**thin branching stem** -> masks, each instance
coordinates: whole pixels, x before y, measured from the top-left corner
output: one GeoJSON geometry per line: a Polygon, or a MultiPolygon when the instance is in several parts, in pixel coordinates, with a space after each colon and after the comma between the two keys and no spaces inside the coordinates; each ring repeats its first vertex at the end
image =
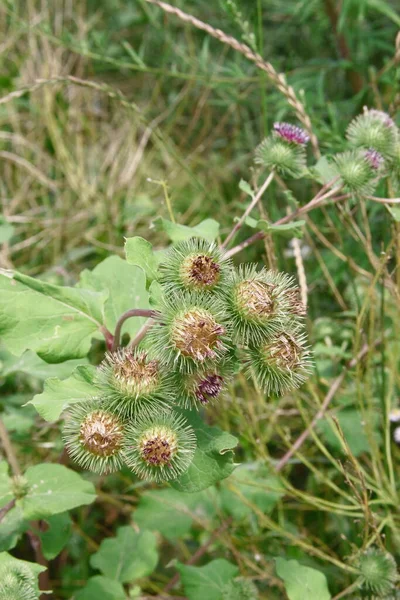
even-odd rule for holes
{"type": "Polygon", "coordinates": [[[118,320],[115,330],[113,343],[112,348],[113,352],[117,350],[120,344],[121,331],[124,324],[127,319],[134,317],[144,317],[151,318],[156,315],[156,311],[149,309],[131,309],[122,314],[118,320]]]}
{"type": "Polygon", "coordinates": [[[275,176],[273,170],[268,176],[256,194],[240,219],[235,225],[232,230],[226,238],[222,245],[222,248],[226,247],[229,243],[234,237],[245,221],[247,217],[252,211],[260,200],[264,193],[267,189],[275,176]]]}

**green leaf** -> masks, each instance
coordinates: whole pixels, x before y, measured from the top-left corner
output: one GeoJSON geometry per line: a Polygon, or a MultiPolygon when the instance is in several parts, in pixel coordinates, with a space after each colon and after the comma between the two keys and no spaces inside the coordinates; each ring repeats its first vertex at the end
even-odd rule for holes
{"type": "Polygon", "coordinates": [[[116,537],[103,540],[99,550],[91,557],[90,562],[91,566],[98,569],[107,577],[118,581],[122,583],[127,583],[151,574],[157,565],[158,561],[157,542],[155,535],[149,531],[136,532],[129,526],[126,526],[118,528],[116,537]]]}
{"type": "Polygon", "coordinates": [[[400,207],[398,206],[392,206],[386,205],[386,207],[389,212],[393,218],[396,222],[400,222],[400,207]]]}
{"type": "Polygon", "coordinates": [[[157,532],[172,541],[183,537],[190,531],[192,524],[194,518],[200,516],[211,518],[215,513],[217,500],[215,497],[216,493],[215,489],[210,491],[197,493],[183,493],[173,489],[162,489],[160,490],[151,490],[141,495],[138,507],[134,513],[134,522],[141,529],[146,529],[157,532]]]}
{"type": "Polygon", "coordinates": [[[141,268],[142,268],[146,275],[147,280],[150,282],[158,278],[158,262],[157,257],[153,252],[152,245],[146,240],[140,237],[134,237],[132,238],[127,238],[125,242],[125,249],[126,259],[129,264],[136,265],[141,268]]]}
{"type": "Polygon", "coordinates": [[[177,569],[180,573],[184,590],[189,600],[222,600],[222,590],[224,586],[237,576],[239,570],[236,566],[223,559],[217,559],[202,567],[189,566],[177,563],[177,569]]]}
{"type": "Polygon", "coordinates": [[[88,361],[85,359],[79,359],[66,361],[58,364],[50,364],[41,359],[35,352],[28,350],[18,357],[6,351],[1,351],[0,356],[2,371],[1,373],[3,377],[19,372],[41,379],[45,379],[49,377],[58,377],[61,379],[68,377],[77,366],[81,365],[88,361]]]}
{"type": "Polygon", "coordinates": [[[39,564],[23,560],[18,559],[14,557],[6,552],[0,552],[0,565],[10,563],[24,565],[25,567],[29,567],[32,572],[37,576],[42,572],[46,571],[46,567],[39,564]]]}
{"type": "MultiPolygon", "coordinates": [[[[118,256],[111,256],[103,261],[92,271],[85,270],[81,274],[80,280],[82,285],[98,292],[104,291],[108,292],[108,297],[105,303],[104,311],[105,315],[105,324],[108,330],[113,332],[120,316],[129,309],[140,308],[148,309],[149,305],[148,294],[146,290],[146,276],[141,268],[130,264],[118,256]]],[[[134,317],[125,321],[121,333],[127,332],[132,337],[136,334],[147,319],[134,317]]]]}
{"type": "Polygon", "coordinates": [[[254,197],[254,193],[249,183],[246,181],[242,179],[241,179],[239,183],[239,187],[240,189],[251,197],[253,198],[254,197]]]}
{"type": "Polygon", "coordinates": [[[44,391],[36,396],[28,403],[34,405],[39,414],[46,420],[51,422],[57,420],[64,409],[69,405],[86,399],[94,394],[93,380],[96,369],[93,365],[78,366],[69,378],[62,380],[55,378],[47,379],[44,384],[44,391]]]}
{"type": "Polygon", "coordinates": [[[13,235],[15,230],[14,226],[7,221],[3,215],[0,215],[0,244],[4,243],[9,241],[13,235]]]}
{"type": "Polygon", "coordinates": [[[52,560],[60,553],[67,543],[71,535],[72,529],[72,522],[68,512],[67,512],[48,517],[45,519],[49,528],[45,531],[40,531],[39,536],[41,540],[42,551],[44,556],[48,560],[52,560]]]}
{"type": "Polygon", "coordinates": [[[229,476],[235,468],[233,461],[234,455],[233,450],[237,445],[238,439],[228,433],[222,431],[216,427],[211,427],[206,424],[195,411],[185,411],[185,415],[190,425],[194,428],[197,439],[197,448],[192,462],[188,470],[177,479],[171,482],[172,487],[181,491],[188,492],[198,492],[229,476]]]}
{"type": "MultiPolygon", "coordinates": [[[[363,424],[364,418],[357,409],[345,409],[337,412],[336,417],[352,453],[357,457],[364,452],[369,453],[371,446],[363,424]]],[[[344,451],[339,435],[337,434],[335,425],[331,426],[331,422],[329,418],[325,418],[318,422],[317,429],[321,434],[328,445],[342,454],[344,451]]],[[[375,427],[375,431],[376,441],[379,445],[378,431],[376,430],[379,420],[379,415],[369,414],[369,424],[375,427]]]]}
{"type": "Polygon", "coordinates": [[[195,237],[203,238],[211,242],[217,238],[219,234],[219,223],[213,219],[206,219],[196,226],[192,227],[173,223],[161,217],[157,217],[153,222],[153,226],[156,231],[164,231],[172,242],[174,243],[186,240],[195,237]]]}
{"type": "Polygon", "coordinates": [[[11,278],[0,272],[0,292],[2,299],[0,314],[0,336],[11,352],[18,355],[28,349],[34,350],[42,358],[48,362],[55,363],[71,359],[84,357],[90,349],[91,339],[103,324],[103,312],[106,294],[93,291],[53,285],[15,272],[11,278]]]}
{"type": "Polygon", "coordinates": [[[245,222],[249,226],[253,228],[261,230],[271,234],[279,235],[285,237],[294,238],[292,237],[303,238],[303,228],[305,224],[305,220],[294,221],[286,224],[278,225],[271,225],[268,221],[264,220],[259,220],[257,221],[251,217],[247,217],[245,222]]]}
{"type": "Polygon", "coordinates": [[[118,582],[102,576],[96,576],[89,579],[85,587],[74,596],[75,600],[126,600],[126,595],[123,586],[118,582]]]}
{"type": "Polygon", "coordinates": [[[10,550],[16,546],[22,534],[30,528],[30,523],[24,519],[22,511],[20,507],[14,507],[4,516],[0,523],[0,552],[10,550]]]}
{"type": "Polygon", "coordinates": [[[334,179],[337,175],[337,171],[334,165],[323,155],[317,162],[310,170],[311,175],[320,183],[324,184],[328,183],[334,179]]]}
{"type": "Polygon", "coordinates": [[[286,560],[282,558],[275,558],[277,575],[284,581],[285,589],[289,600],[302,600],[314,598],[320,600],[330,600],[331,596],[328,587],[326,577],[323,573],[315,569],[301,565],[295,560],[286,560]]]}
{"type": "Polygon", "coordinates": [[[41,519],[67,511],[80,506],[92,503],[96,498],[95,489],[92,483],[85,480],[77,473],[62,465],[52,464],[41,464],[28,468],[24,475],[30,486],[28,494],[16,502],[20,507],[21,505],[25,519],[41,519]]]}
{"type": "Polygon", "coordinates": [[[265,514],[269,514],[276,505],[279,499],[285,494],[285,490],[280,482],[279,477],[270,473],[268,469],[265,465],[256,463],[241,464],[228,479],[224,481],[221,487],[221,499],[223,508],[237,520],[242,519],[252,514],[252,510],[246,501],[253,504],[265,514]]]}

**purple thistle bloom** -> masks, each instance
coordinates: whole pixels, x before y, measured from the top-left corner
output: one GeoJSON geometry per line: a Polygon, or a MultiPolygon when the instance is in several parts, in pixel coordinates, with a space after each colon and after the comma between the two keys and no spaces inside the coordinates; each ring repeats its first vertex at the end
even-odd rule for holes
{"type": "Polygon", "coordinates": [[[300,145],[306,145],[310,138],[308,134],[301,128],[297,126],[288,123],[282,122],[276,122],[273,127],[275,132],[282,138],[291,143],[294,143],[300,145]]]}
{"type": "Polygon", "coordinates": [[[367,114],[380,120],[388,127],[394,127],[395,125],[394,121],[391,118],[388,114],[383,111],[382,111],[375,109],[371,109],[367,111],[367,114]]]}
{"type": "Polygon", "coordinates": [[[379,170],[383,167],[384,163],[384,159],[382,155],[377,151],[372,148],[369,148],[369,149],[365,151],[364,156],[372,168],[378,171],[379,170]]]}
{"type": "Polygon", "coordinates": [[[216,398],[219,394],[223,386],[223,379],[220,375],[212,374],[205,377],[198,385],[195,394],[202,404],[207,404],[211,398],[216,398]]]}

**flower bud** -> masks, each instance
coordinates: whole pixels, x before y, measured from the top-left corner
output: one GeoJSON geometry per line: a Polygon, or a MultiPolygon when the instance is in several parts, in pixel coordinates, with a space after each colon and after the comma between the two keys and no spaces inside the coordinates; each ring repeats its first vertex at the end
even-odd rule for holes
{"type": "Polygon", "coordinates": [[[291,330],[281,331],[266,339],[260,343],[249,346],[246,355],[248,363],[248,373],[253,375],[262,389],[269,395],[281,395],[289,390],[297,388],[307,380],[311,367],[311,361],[310,354],[305,344],[305,335],[300,333],[299,327],[291,330]]]}
{"type": "Polygon", "coordinates": [[[98,369],[95,382],[108,408],[124,417],[131,417],[136,415],[138,411],[144,411],[151,412],[160,408],[166,407],[172,394],[171,384],[169,375],[157,359],[150,358],[145,350],[124,348],[112,353],[108,353],[98,369]]]}
{"type": "Polygon", "coordinates": [[[223,254],[214,243],[210,243],[205,240],[197,238],[193,238],[188,241],[184,241],[169,249],[165,261],[160,265],[161,277],[160,282],[168,292],[176,292],[180,290],[188,292],[198,292],[215,293],[222,290],[226,286],[231,268],[231,262],[225,258],[223,254]]]}
{"type": "Polygon", "coordinates": [[[125,423],[121,418],[105,407],[103,402],[92,401],[77,403],[70,406],[66,414],[66,420],[63,432],[63,437],[69,456],[82,467],[100,474],[113,472],[121,468],[123,462],[122,453],[125,431],[125,423]]]}
{"type": "Polygon", "coordinates": [[[175,380],[176,395],[178,404],[184,408],[189,409],[194,408],[196,409],[216,403],[223,395],[226,389],[228,383],[232,380],[234,369],[234,364],[233,360],[225,360],[215,364],[207,368],[201,368],[193,373],[180,373],[176,375],[175,380]]]}
{"type": "Polygon", "coordinates": [[[297,178],[303,175],[306,168],[306,157],[305,146],[309,140],[309,136],[299,127],[286,123],[274,123],[274,133],[262,141],[255,151],[255,162],[269,169],[278,171],[279,173],[297,178]]]}
{"type": "Polygon", "coordinates": [[[159,357],[160,361],[179,371],[186,372],[193,372],[200,366],[205,366],[219,359],[227,352],[230,341],[230,326],[222,302],[214,297],[198,296],[193,294],[183,295],[170,294],[165,297],[158,324],[151,329],[148,337],[152,355],[159,357]]]}
{"type": "Polygon", "coordinates": [[[233,336],[236,342],[244,344],[251,342],[258,342],[274,332],[280,330],[283,322],[303,313],[305,308],[300,305],[293,279],[288,275],[264,269],[257,271],[255,266],[248,265],[240,267],[232,276],[231,288],[227,297],[227,311],[233,325],[233,336]]]}
{"type": "Polygon", "coordinates": [[[12,478],[12,482],[11,486],[13,494],[16,499],[20,499],[24,497],[29,493],[30,485],[28,481],[23,475],[17,475],[12,478]]]}
{"type": "Polygon", "coordinates": [[[359,556],[358,564],[361,588],[369,594],[375,594],[380,597],[385,597],[394,590],[395,585],[398,580],[397,568],[396,563],[392,555],[385,551],[377,548],[370,548],[359,556]]]}
{"type": "Polygon", "coordinates": [[[379,176],[379,171],[375,167],[373,163],[379,161],[373,153],[372,149],[366,152],[356,151],[349,151],[339,154],[334,157],[335,167],[337,172],[341,179],[346,191],[358,195],[368,195],[372,194],[378,182],[379,176]]]}
{"type": "Polygon", "coordinates": [[[145,480],[161,482],[175,479],[187,470],[192,461],[197,444],[195,433],[183,417],[171,412],[164,412],[156,416],[139,418],[132,424],[128,426],[126,439],[124,447],[124,457],[127,464],[137,476],[145,480]]]}
{"type": "Polygon", "coordinates": [[[348,127],[346,134],[351,145],[356,148],[373,149],[377,151],[385,158],[390,158],[393,154],[397,142],[399,137],[397,128],[394,122],[386,113],[376,110],[369,110],[365,109],[364,113],[352,120],[348,127]]]}

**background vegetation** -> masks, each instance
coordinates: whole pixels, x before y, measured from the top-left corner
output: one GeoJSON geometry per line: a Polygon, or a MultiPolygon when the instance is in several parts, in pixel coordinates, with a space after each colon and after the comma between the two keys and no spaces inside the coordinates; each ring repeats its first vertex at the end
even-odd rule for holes
{"type": "MultiPolygon", "coordinates": [[[[269,401],[241,376],[230,391],[229,404],[219,404],[206,418],[240,438],[235,460],[243,465],[219,485],[192,496],[135,481],[128,471],[109,477],[84,476],[96,485],[97,503],[73,511],[55,530],[64,532],[61,554],[43,549],[55,598],[95,599],[97,592],[80,590],[91,576],[108,575],[106,538],[123,535],[125,525],[157,531],[158,568],[115,581],[126,586],[101,597],[112,600],[127,597],[187,597],[191,600],[221,598],[204,580],[215,582],[214,572],[190,572],[170,561],[201,567],[222,558],[237,566],[237,573],[256,582],[261,598],[325,600],[291,592],[286,560],[296,560],[301,582],[316,575],[300,569],[310,567],[326,575],[331,598],[357,597],[354,570],[359,554],[371,546],[383,547],[400,557],[399,454],[388,415],[399,403],[399,209],[372,202],[356,206],[338,204],[308,214],[303,240],[269,236],[234,258],[261,263],[297,275],[308,298],[308,330],[315,357],[315,373],[300,391],[269,401]],[[299,451],[279,462],[318,415],[299,451]]],[[[111,254],[123,255],[123,237],[142,236],[159,249],[169,243],[158,217],[193,226],[211,216],[219,222],[221,235],[230,231],[234,217],[242,215],[248,196],[238,187],[241,178],[254,183],[253,158],[255,148],[278,119],[297,123],[296,112],[266,73],[238,52],[143,0],[53,1],[0,1],[0,265],[61,285],[75,285],[80,270],[93,267],[111,254]]],[[[366,106],[388,111],[395,120],[400,104],[399,6],[396,0],[269,0],[209,2],[200,0],[175,3],[179,7],[251,46],[286,77],[309,116],[322,155],[344,150],[346,124],[366,106]]],[[[2,421],[9,434],[17,462],[23,469],[41,462],[56,462],[62,450],[59,425],[45,423],[26,402],[42,390],[45,377],[67,377],[75,364],[47,365],[32,354],[17,358],[1,347],[2,421]]],[[[315,182],[302,179],[285,187],[273,182],[260,209],[260,216],[274,221],[285,214],[293,199],[303,205],[316,193],[315,182]]],[[[26,560],[38,560],[27,538],[22,536],[13,554],[26,560]]],[[[104,345],[96,340],[89,356],[94,364],[104,345]]],[[[378,191],[383,196],[400,195],[383,183],[378,191]]],[[[317,162],[319,152],[310,150],[309,165],[317,162]]],[[[253,233],[246,225],[237,240],[244,239],[253,233]]]]}

